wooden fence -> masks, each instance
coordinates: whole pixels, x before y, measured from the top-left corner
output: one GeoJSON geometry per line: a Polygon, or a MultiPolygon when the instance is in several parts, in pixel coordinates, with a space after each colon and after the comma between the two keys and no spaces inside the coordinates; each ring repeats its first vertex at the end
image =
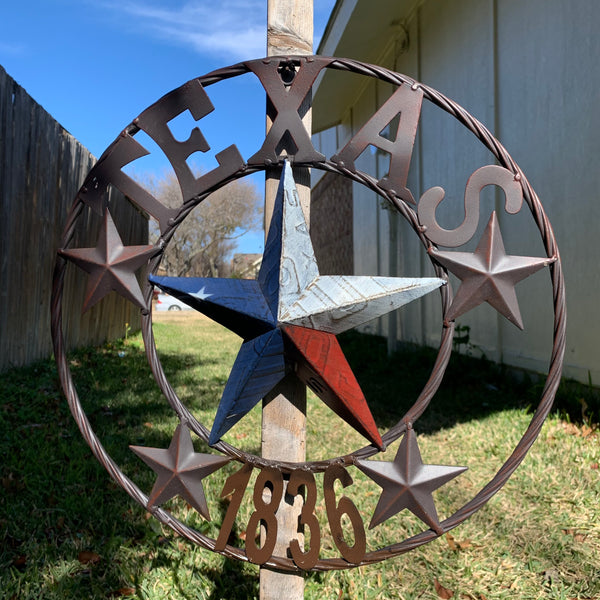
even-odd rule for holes
{"type": "MultiPolygon", "coordinates": [[[[39,105],[0,66],[0,371],[50,356],[52,351],[50,329],[50,297],[54,262],[63,227],[74,198],[85,176],[95,162],[95,158],[39,105]]],[[[62,313],[69,316],[65,337],[69,346],[93,345],[124,335],[127,322],[135,330],[139,325],[139,309],[113,292],[83,316],[81,306],[87,279],[86,275],[73,265],[69,265],[62,313]]],[[[118,191],[111,190],[111,213],[125,245],[147,243],[147,218],[128,203],[120,200],[118,191]]],[[[101,219],[85,208],[77,241],[78,247],[95,247],[101,219]]]]}

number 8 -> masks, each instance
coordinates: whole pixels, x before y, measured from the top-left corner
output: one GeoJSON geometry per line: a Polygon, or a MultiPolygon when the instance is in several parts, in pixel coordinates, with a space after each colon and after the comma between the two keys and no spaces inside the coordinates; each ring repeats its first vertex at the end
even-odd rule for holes
{"type": "Polygon", "coordinates": [[[248,522],[246,534],[246,552],[249,560],[258,564],[263,564],[271,557],[277,541],[277,519],[275,513],[279,506],[283,493],[283,477],[280,471],[270,468],[266,468],[259,473],[255,484],[253,494],[254,505],[256,509],[252,514],[248,522]],[[258,547],[255,540],[256,531],[261,521],[265,528],[265,536],[262,548],[258,547]],[[263,490],[271,485],[271,497],[269,502],[265,502],[263,498],[263,490]]]}

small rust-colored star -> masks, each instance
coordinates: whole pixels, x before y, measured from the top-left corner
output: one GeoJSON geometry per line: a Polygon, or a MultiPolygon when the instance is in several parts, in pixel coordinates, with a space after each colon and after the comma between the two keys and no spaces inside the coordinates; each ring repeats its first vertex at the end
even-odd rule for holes
{"type": "Polygon", "coordinates": [[[152,245],[134,246],[124,246],[111,216],[107,208],[105,213],[103,225],[95,248],[82,248],[66,250],[59,250],[59,254],[74,263],[89,274],[83,309],[84,313],[112,291],[116,292],[142,308],[147,308],[140,288],[134,272],[146,263],[156,249],[152,245]]]}
{"type": "Polygon", "coordinates": [[[176,496],[181,496],[202,515],[205,519],[210,521],[210,517],[203,486],[202,480],[228,462],[230,458],[209,454],[195,454],[189,430],[186,426],[179,424],[168,449],[151,448],[136,446],[130,446],[131,450],[156,472],[158,476],[148,499],[148,507],[157,506],[176,496]]]}
{"type": "Polygon", "coordinates": [[[462,281],[446,316],[449,321],[453,320],[484,302],[488,303],[516,326],[523,330],[523,324],[515,289],[517,283],[551,263],[554,259],[506,255],[505,249],[495,211],[494,211],[474,253],[441,251],[431,248],[429,252],[435,260],[445,267],[462,281]]]}
{"type": "Polygon", "coordinates": [[[458,467],[423,464],[414,430],[410,426],[403,438],[393,462],[358,460],[355,465],[383,489],[368,529],[373,528],[404,509],[410,511],[439,534],[443,533],[433,499],[432,492],[465,471],[468,467],[458,467]]]}

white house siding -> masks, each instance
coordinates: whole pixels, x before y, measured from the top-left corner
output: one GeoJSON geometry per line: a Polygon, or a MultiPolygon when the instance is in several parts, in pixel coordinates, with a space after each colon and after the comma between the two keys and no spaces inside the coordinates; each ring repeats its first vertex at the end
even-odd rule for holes
{"type": "MultiPolygon", "coordinates": [[[[595,384],[600,385],[600,313],[598,309],[600,293],[598,238],[600,230],[600,72],[598,65],[600,54],[600,3],[596,0],[574,0],[570,2],[554,0],[503,1],[498,3],[498,39],[501,50],[498,55],[498,104],[499,108],[498,135],[528,176],[541,199],[553,225],[563,260],[567,294],[568,323],[565,372],[587,382],[588,370],[595,384]]],[[[503,343],[507,363],[531,358],[533,368],[548,342],[549,332],[541,326],[552,310],[548,301],[541,305],[528,301],[524,294],[521,308],[526,325],[536,333],[522,349],[519,337],[507,327],[503,327],[503,343]]],[[[506,234],[506,244],[523,244],[530,253],[540,246],[532,241],[528,244],[517,229],[506,234]]],[[[537,292],[542,282],[532,278],[531,284],[523,293],[537,292]]]]}
{"type": "MultiPolygon", "coordinates": [[[[494,122],[493,98],[494,88],[492,17],[492,3],[475,0],[456,2],[442,1],[425,2],[417,17],[420,34],[420,42],[415,50],[419,56],[420,71],[416,78],[440,91],[460,104],[492,129],[494,122]]],[[[422,166],[420,194],[431,187],[439,184],[446,190],[446,197],[438,212],[438,220],[448,228],[458,225],[461,219],[465,185],[469,177],[478,167],[494,162],[489,151],[473,138],[472,134],[445,113],[428,103],[424,103],[421,126],[422,166]]],[[[458,323],[470,326],[472,342],[483,348],[488,356],[499,360],[498,319],[494,310],[485,305],[458,319],[458,323]]],[[[480,231],[484,228],[493,205],[492,193],[487,189],[488,200],[483,203],[480,231]]],[[[476,235],[466,249],[474,249],[480,235],[476,235]]],[[[453,279],[454,290],[459,284],[453,279]]]]}
{"type": "MultiPolygon", "coordinates": [[[[565,373],[587,382],[589,371],[595,383],[600,383],[600,353],[595,349],[600,335],[600,319],[595,309],[600,295],[596,236],[600,233],[599,111],[600,75],[596,64],[600,53],[600,3],[596,0],[428,0],[418,3],[389,3],[390,21],[408,17],[404,24],[408,32],[408,50],[400,42],[383,44],[377,63],[421,80],[461,104],[496,135],[523,169],[541,199],[554,228],[562,256],[566,281],[569,316],[565,373]]],[[[495,162],[489,152],[451,117],[425,102],[411,164],[409,186],[417,200],[427,188],[441,184],[447,195],[436,213],[440,224],[450,229],[461,223],[465,182],[478,167],[495,162]]],[[[516,286],[525,328],[523,333],[485,304],[457,320],[470,327],[471,341],[496,360],[542,372],[546,370],[552,341],[552,309],[550,277],[545,269],[516,286]]],[[[373,193],[354,183],[354,262],[356,274],[431,275],[430,263],[409,226],[401,220],[397,224],[373,193]]],[[[508,254],[543,256],[541,238],[526,207],[518,215],[508,215],[503,209],[503,192],[486,187],[482,197],[480,227],[472,241],[460,250],[473,250],[493,208],[497,209],[508,254]]],[[[385,318],[367,328],[374,333],[390,334],[392,347],[396,339],[438,345],[440,326],[440,301],[435,293],[398,311],[397,318],[385,318]]],[[[345,143],[385,100],[390,91],[384,84],[374,82],[356,91],[354,101],[328,120],[340,124],[317,135],[315,141],[329,157],[345,143]]],[[[360,167],[381,178],[387,169],[384,155],[367,151],[360,159],[360,167]]],[[[341,39],[341,54],[329,45],[328,54],[364,59],[352,52],[352,44],[341,39]]],[[[371,24],[363,22],[364,35],[369,37],[371,24]]]]}

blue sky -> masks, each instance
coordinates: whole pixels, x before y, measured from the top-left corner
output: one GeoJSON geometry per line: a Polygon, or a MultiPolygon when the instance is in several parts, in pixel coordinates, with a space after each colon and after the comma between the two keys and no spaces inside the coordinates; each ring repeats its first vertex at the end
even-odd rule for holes
{"type": "MultiPolygon", "coordinates": [[[[12,0],[3,3],[0,24],[0,65],[66,129],[95,155],[99,156],[125,126],[143,110],[167,92],[192,78],[245,59],[265,56],[267,0],[32,0],[21,2],[12,0]]],[[[217,110],[199,123],[213,153],[235,142],[245,158],[256,150],[257,140],[264,135],[264,94],[255,82],[244,76],[230,83],[213,85],[207,90],[217,110]]],[[[336,0],[314,0],[315,29],[316,48],[336,0]]],[[[133,168],[139,171],[160,171],[163,163],[154,147],[151,158],[138,160],[133,168]]],[[[243,251],[258,251],[259,236],[242,244],[243,251]]],[[[212,168],[211,156],[199,156],[200,167],[212,168]]],[[[181,119],[182,134],[193,125],[190,114],[189,123],[181,119]]],[[[144,146],[148,140],[138,138],[144,146]]]]}

